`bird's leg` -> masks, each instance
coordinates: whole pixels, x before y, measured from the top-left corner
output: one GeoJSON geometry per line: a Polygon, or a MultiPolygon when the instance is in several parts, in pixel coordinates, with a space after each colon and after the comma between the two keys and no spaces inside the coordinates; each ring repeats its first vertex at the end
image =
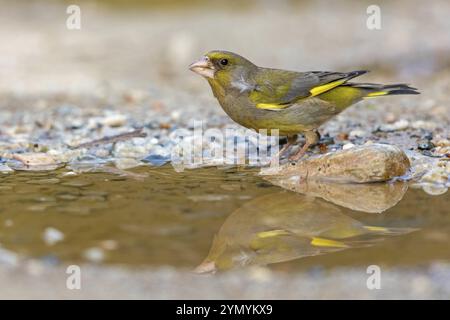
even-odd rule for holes
{"type": "Polygon", "coordinates": [[[287,136],[287,143],[272,157],[271,164],[272,164],[280,158],[288,149],[291,146],[296,142],[298,136],[297,135],[287,136]]]}
{"type": "Polygon", "coordinates": [[[288,159],[292,161],[297,161],[304,156],[309,147],[314,144],[319,140],[319,138],[318,134],[314,131],[307,131],[304,133],[306,140],[306,141],[302,148],[295,154],[288,159]]]}

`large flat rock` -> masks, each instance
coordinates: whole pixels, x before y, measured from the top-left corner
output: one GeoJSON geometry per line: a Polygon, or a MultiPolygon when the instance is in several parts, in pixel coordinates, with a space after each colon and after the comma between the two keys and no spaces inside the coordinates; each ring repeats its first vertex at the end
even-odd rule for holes
{"type": "Polygon", "coordinates": [[[404,152],[396,146],[384,144],[369,144],[371,145],[356,146],[352,148],[313,157],[297,162],[288,163],[277,167],[269,167],[262,170],[260,174],[265,176],[269,175],[286,176],[300,176],[306,180],[322,180],[359,183],[378,182],[387,181],[395,177],[405,175],[410,168],[410,161],[404,152]]]}

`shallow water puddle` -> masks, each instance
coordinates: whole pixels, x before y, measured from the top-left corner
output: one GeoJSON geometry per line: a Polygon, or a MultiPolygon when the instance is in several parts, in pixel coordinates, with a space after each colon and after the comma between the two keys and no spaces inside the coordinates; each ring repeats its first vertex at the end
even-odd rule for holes
{"type": "Polygon", "coordinates": [[[192,269],[203,272],[253,265],[269,265],[275,269],[289,271],[320,266],[328,267],[378,264],[387,265],[415,265],[450,259],[448,244],[450,236],[450,193],[432,197],[421,190],[408,188],[405,183],[343,186],[313,185],[299,187],[298,182],[268,181],[256,176],[257,170],[230,168],[223,169],[209,168],[176,173],[170,166],[155,169],[143,167],[133,170],[134,176],[125,177],[107,173],[70,174],[63,170],[52,172],[20,172],[0,176],[0,244],[3,248],[27,258],[35,258],[51,264],[87,261],[135,266],[156,266],[167,265],[192,269]]]}

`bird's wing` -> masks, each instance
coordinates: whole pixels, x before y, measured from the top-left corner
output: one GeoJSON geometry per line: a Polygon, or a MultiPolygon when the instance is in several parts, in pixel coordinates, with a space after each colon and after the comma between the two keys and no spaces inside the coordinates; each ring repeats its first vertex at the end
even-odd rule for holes
{"type": "Polygon", "coordinates": [[[300,99],[316,96],[341,85],[351,79],[367,72],[368,71],[355,71],[347,73],[319,71],[303,72],[305,73],[273,69],[262,69],[255,77],[256,86],[249,96],[250,100],[255,103],[257,108],[263,109],[276,110],[284,109],[290,106],[300,99]]]}

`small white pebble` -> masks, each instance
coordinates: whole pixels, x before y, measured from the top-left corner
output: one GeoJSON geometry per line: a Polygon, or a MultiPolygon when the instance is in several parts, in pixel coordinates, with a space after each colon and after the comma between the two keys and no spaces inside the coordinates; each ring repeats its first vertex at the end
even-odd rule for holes
{"type": "Polygon", "coordinates": [[[159,141],[157,138],[153,137],[152,139],[151,137],[150,143],[153,144],[157,144],[159,141]]]}
{"type": "Polygon", "coordinates": [[[103,124],[110,127],[120,127],[126,124],[127,120],[127,118],[125,115],[117,114],[113,114],[103,119],[103,124]]]}
{"type": "Polygon", "coordinates": [[[103,261],[105,256],[104,252],[101,248],[93,247],[92,248],[86,249],[83,253],[84,258],[91,262],[96,263],[102,262],[103,261]]]}
{"type": "Polygon", "coordinates": [[[172,112],[171,113],[171,117],[173,120],[177,120],[179,119],[181,114],[180,113],[179,111],[174,111],[172,112]]]}
{"type": "Polygon", "coordinates": [[[54,228],[50,227],[49,227],[44,230],[43,237],[44,242],[48,245],[51,246],[63,240],[64,240],[64,234],[60,231],[54,228]]]}
{"type": "Polygon", "coordinates": [[[63,177],[76,176],[77,174],[76,172],[70,171],[69,172],[65,172],[61,174],[61,177],[63,177]]]}
{"type": "Polygon", "coordinates": [[[348,144],[343,145],[342,149],[345,150],[355,147],[355,145],[351,143],[346,143],[348,144]]]}
{"type": "Polygon", "coordinates": [[[366,131],[362,130],[355,129],[357,130],[353,130],[349,133],[349,137],[351,138],[360,137],[365,137],[369,135],[370,134],[366,131]]]}

